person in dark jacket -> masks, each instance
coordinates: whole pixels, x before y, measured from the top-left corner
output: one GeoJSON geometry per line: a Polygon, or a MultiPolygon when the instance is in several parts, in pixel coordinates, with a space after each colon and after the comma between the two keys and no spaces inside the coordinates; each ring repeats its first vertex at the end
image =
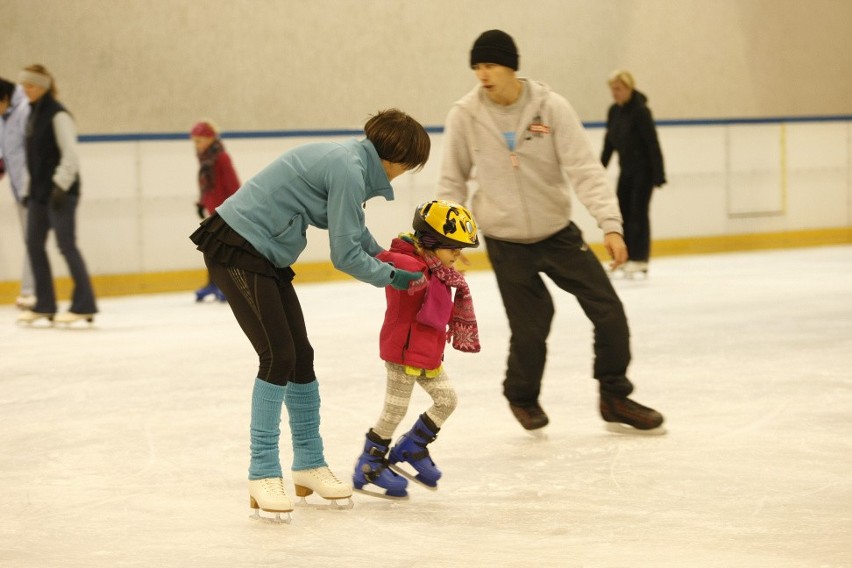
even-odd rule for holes
{"type": "Polygon", "coordinates": [[[27,194],[27,249],[35,280],[36,304],[17,318],[20,323],[31,323],[42,318],[68,324],[81,319],[91,322],[97,310],[94,293],[87,268],[76,243],[76,212],[80,197],[79,163],[76,149],[77,132],[71,115],[57,99],[57,91],[54,79],[44,66],[38,64],[27,67],[21,72],[19,80],[31,105],[31,111],[26,128],[26,159],[30,182],[27,194]],[[53,229],[58,246],[65,259],[73,283],[70,310],[56,317],[57,305],[51,270],[46,249],[47,234],[53,229]]]}
{"type": "Polygon", "coordinates": [[[608,112],[607,126],[601,160],[605,168],[608,164],[614,151],[618,153],[620,170],[617,193],[624,224],[624,236],[628,251],[629,260],[622,268],[626,276],[631,277],[636,273],[647,274],[650,251],[650,230],[649,207],[653,189],[666,183],[662,155],[652,114],[646,104],[647,96],[635,89],[635,82],[631,73],[620,69],[611,75],[608,82],[614,101],[608,112]]]}

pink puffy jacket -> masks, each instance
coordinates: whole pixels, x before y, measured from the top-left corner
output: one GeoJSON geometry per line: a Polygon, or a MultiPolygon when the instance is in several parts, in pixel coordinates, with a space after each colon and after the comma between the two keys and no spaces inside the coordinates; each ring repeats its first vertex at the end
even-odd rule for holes
{"type": "Polygon", "coordinates": [[[428,283],[427,287],[412,294],[386,286],[387,309],[380,335],[380,357],[386,361],[431,370],[439,367],[442,363],[446,340],[447,327],[451,319],[453,306],[450,289],[437,278],[433,278],[425,262],[417,253],[412,243],[396,237],[391,244],[391,249],[378,254],[377,259],[392,264],[399,269],[425,272],[428,283]]]}

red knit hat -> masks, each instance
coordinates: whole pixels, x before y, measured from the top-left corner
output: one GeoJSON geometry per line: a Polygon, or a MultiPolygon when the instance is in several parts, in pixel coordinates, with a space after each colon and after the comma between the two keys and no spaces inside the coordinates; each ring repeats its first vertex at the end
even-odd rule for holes
{"type": "Polygon", "coordinates": [[[218,135],[214,127],[210,123],[202,121],[195,124],[191,130],[190,135],[194,136],[215,138],[219,136],[218,135]]]}

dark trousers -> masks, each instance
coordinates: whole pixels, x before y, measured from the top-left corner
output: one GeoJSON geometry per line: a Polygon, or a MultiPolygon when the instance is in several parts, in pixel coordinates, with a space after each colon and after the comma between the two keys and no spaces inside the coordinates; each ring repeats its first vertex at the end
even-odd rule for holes
{"type": "Polygon", "coordinates": [[[76,244],[76,211],[80,196],[68,195],[61,210],[56,211],[50,205],[31,201],[28,206],[26,246],[33,272],[37,302],[32,310],[43,313],[54,313],[58,310],[51,268],[46,249],[46,242],[49,231],[53,229],[58,248],[65,259],[73,284],[70,311],[81,314],[92,314],[97,312],[93,289],[85,263],[76,244]]]}
{"type": "Polygon", "coordinates": [[[621,214],[623,218],[624,236],[630,260],[639,261],[648,261],[650,256],[651,232],[649,214],[650,203],[653,190],[653,186],[648,175],[644,173],[622,174],[619,178],[617,192],[621,214]]]}
{"type": "Polygon", "coordinates": [[[626,397],[634,388],[625,375],[630,361],[629,330],[623,306],[599,260],[584,242],[579,228],[572,224],[544,241],[532,244],[517,244],[486,237],[487,252],[495,273],[509,323],[511,335],[506,375],[503,385],[505,397],[513,404],[528,405],[538,401],[547,353],[547,340],[555,310],[551,296],[541,276],[545,274],[560,288],[575,296],[594,328],[594,354],[593,375],[598,380],[600,391],[626,397]]]}
{"type": "Polygon", "coordinates": [[[302,309],[291,280],[285,278],[277,279],[241,269],[220,264],[205,254],[205,260],[212,280],[224,294],[241,328],[250,341],[259,358],[258,378],[275,385],[284,386],[287,382],[310,383],[316,379],[314,368],[314,352],[308,338],[302,309]]]}

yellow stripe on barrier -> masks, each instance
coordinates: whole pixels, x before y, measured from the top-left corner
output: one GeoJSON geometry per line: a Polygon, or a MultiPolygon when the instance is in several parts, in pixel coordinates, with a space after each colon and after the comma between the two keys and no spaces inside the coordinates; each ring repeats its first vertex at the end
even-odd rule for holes
{"type": "MultiPolygon", "coordinates": [[[[717,253],[852,244],[852,227],[752,234],[697,237],[653,241],[652,248],[652,257],[717,253]]],[[[106,275],[92,276],[93,286],[98,297],[119,296],[186,291],[192,291],[204,285],[207,277],[206,269],[167,272],[106,275]]],[[[296,283],[310,283],[345,280],[352,278],[334,268],[330,262],[314,262],[310,263],[298,263],[293,267],[297,274],[296,283]]],[[[15,281],[0,282],[0,304],[12,304],[19,294],[19,283],[15,281]]],[[[491,270],[486,251],[466,253],[471,265],[466,268],[471,271],[491,270]]],[[[70,298],[71,280],[67,277],[55,278],[57,296],[60,301],[66,301],[70,298]]],[[[592,244],[591,248],[602,261],[608,259],[603,244],[592,244]]]]}

